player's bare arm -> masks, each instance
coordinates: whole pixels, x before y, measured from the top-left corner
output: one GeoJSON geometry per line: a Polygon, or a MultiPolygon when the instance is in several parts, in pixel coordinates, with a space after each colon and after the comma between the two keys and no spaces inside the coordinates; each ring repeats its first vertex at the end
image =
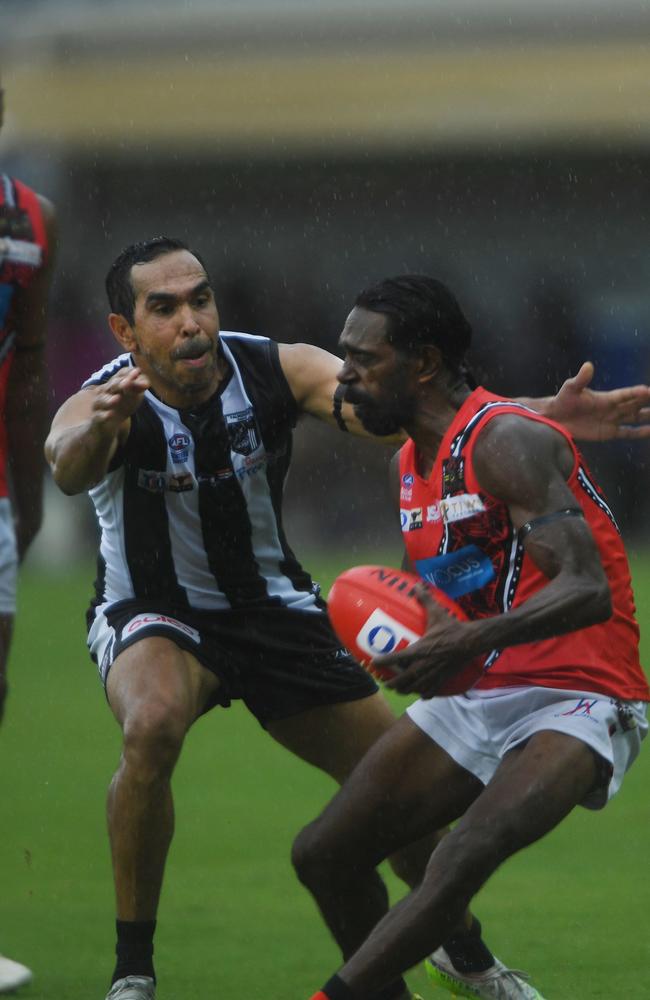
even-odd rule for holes
{"type": "Polygon", "coordinates": [[[39,198],[46,229],[48,253],[46,262],[28,288],[16,290],[14,311],[16,339],[10,377],[7,384],[6,417],[8,456],[18,552],[20,560],[40,528],[42,516],[43,474],[42,448],[47,428],[47,383],[45,363],[46,326],[48,302],[57,244],[57,229],[54,208],[45,198],[39,198]]]}
{"type": "Polygon", "coordinates": [[[473,463],[482,491],[506,503],[516,531],[530,525],[523,542],[525,549],[550,582],[520,606],[500,616],[460,623],[434,604],[423,587],[420,595],[429,615],[426,635],[401,653],[381,659],[384,664],[407,669],[388,685],[404,693],[417,692],[428,698],[437,692],[439,685],[473,657],[496,648],[538,641],[604,621],[611,615],[610,592],[592,533],[577,508],[575,497],[566,484],[573,468],[573,455],[565,439],[554,429],[511,414],[490,422],[478,438],[473,463]]]}
{"type": "Polygon", "coordinates": [[[55,416],[45,447],[45,454],[56,483],[64,493],[71,495],[83,492],[93,487],[103,478],[117,449],[128,438],[131,416],[142,403],[145,391],[149,388],[149,380],[136,367],[118,373],[102,385],[83,389],[66,401],[55,416]]]}
{"type": "Polygon", "coordinates": [[[320,348],[306,344],[279,344],[279,355],[282,368],[300,410],[344,431],[386,444],[393,445],[401,443],[404,439],[400,437],[376,437],[368,433],[356,417],[352,406],[341,399],[342,388],[337,380],[337,375],[343,365],[341,359],[320,348]]]}
{"type": "Polygon", "coordinates": [[[630,386],[607,391],[597,391],[589,388],[594,376],[594,364],[585,361],[576,374],[565,381],[555,396],[518,399],[542,414],[564,425],[577,440],[604,441],[614,439],[644,439],[650,437],[650,387],[645,385],[630,386]]]}

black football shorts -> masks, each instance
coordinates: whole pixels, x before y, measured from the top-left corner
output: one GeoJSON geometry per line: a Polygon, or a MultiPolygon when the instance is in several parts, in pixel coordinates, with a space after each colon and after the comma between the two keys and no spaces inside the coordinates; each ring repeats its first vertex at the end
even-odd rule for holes
{"type": "Polygon", "coordinates": [[[241,699],[262,725],[300,713],[311,708],[361,699],[378,691],[376,683],[340,644],[324,611],[306,611],[283,608],[269,608],[223,611],[189,610],[153,605],[137,600],[125,600],[99,610],[90,627],[88,647],[105,686],[111,665],[123,650],[139,640],[153,636],[165,636],[194,655],[198,661],[219,678],[221,685],[208,709],[218,704],[228,708],[232,700],[241,699]]]}

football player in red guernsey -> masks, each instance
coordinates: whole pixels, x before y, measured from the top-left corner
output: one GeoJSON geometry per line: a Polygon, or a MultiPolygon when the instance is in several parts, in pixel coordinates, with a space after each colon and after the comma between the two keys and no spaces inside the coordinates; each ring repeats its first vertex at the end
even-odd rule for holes
{"type": "Polygon", "coordinates": [[[432,979],[463,996],[539,998],[533,987],[501,977],[497,968],[466,973],[443,943],[470,900],[503,861],[552,830],[577,804],[599,810],[618,789],[647,732],[646,707],[650,694],[638,657],[638,631],[626,555],[612,510],[565,429],[527,406],[475,386],[464,364],[472,332],[453,295],[440,282],[416,274],[381,282],[360,295],[339,340],[346,359],[338,377],[356,416],[369,432],[390,434],[402,426],[410,436],[393,464],[408,565],[459,603],[470,621],[454,619],[422,593],[429,624],[423,639],[379,662],[401,671],[389,687],[422,696],[372,749],[322,815],[301,834],[295,846],[295,862],[343,951],[345,963],[316,996],[330,1000],[367,1000],[389,995],[404,972],[426,956],[432,979]],[[458,823],[433,852],[422,884],[390,911],[375,866],[402,845],[458,818],[458,823]],[[477,655],[483,657],[483,675],[465,694],[434,698],[443,683],[477,655]]]}
{"type": "MultiPolygon", "coordinates": [[[[15,611],[17,567],[41,525],[44,462],[42,449],[46,431],[47,405],[44,353],[47,299],[50,285],[55,237],[54,211],[51,204],[19,181],[0,172],[0,718],[7,692],[7,662],[15,611]]],[[[30,980],[32,975],[26,967],[0,955],[0,993],[12,991],[30,980]]],[[[3,120],[3,91],[0,85],[0,128],[3,120]]]]}

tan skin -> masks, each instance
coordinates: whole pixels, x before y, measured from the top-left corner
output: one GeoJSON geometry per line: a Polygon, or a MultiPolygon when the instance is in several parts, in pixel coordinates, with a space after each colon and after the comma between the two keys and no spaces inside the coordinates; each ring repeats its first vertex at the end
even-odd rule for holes
{"type": "MultiPolygon", "coordinates": [[[[171,406],[187,406],[209,398],[229,372],[217,353],[219,322],[217,308],[203,268],[189,251],[177,251],[131,269],[136,308],[132,323],[123,315],[111,314],[108,322],[122,349],[130,352],[137,367],[117,375],[104,385],[79,392],[64,404],[55,418],[45,448],[57,484],[66,493],[78,493],[100,482],[118,445],[129,433],[130,419],[150,387],[171,406]]],[[[109,791],[108,811],[119,919],[151,920],[156,912],[167,851],[174,830],[170,779],[186,733],[218,687],[218,680],[193,657],[165,638],[145,638],[121,654],[110,669],[107,690],[110,706],[123,731],[124,743],[120,764],[109,791]],[[149,668],[156,661],[155,678],[149,668]]],[[[320,708],[269,726],[271,736],[295,754],[342,782],[374,743],[394,723],[394,716],[380,694],[356,702],[320,708]]],[[[280,345],[280,361],[300,410],[334,425],[332,402],[341,360],[318,348],[304,345],[280,345]]],[[[399,851],[393,862],[410,886],[418,884],[435,838],[427,837],[425,841],[399,851]]],[[[367,434],[347,403],[342,411],[351,433],[367,434]]],[[[636,413],[647,400],[647,392],[636,401],[636,413]]],[[[580,398],[582,385],[568,392],[580,398]]],[[[372,887],[382,898],[383,886],[372,887]]]]}
{"type": "MultiPolygon", "coordinates": [[[[319,818],[302,832],[296,843],[297,866],[348,960],[338,974],[359,999],[370,996],[438,947],[479,888],[506,858],[552,830],[592,789],[597,774],[594,755],[583,742],[558,732],[542,731],[507,755],[485,788],[404,715],[373,748],[319,818]],[[375,893],[376,865],[410,838],[421,837],[460,817],[459,822],[432,854],[422,884],[389,912],[377,905],[370,920],[368,909],[355,901],[375,893]]],[[[513,612],[487,620],[460,623],[426,601],[430,619],[426,635],[402,654],[383,658],[385,663],[406,668],[392,687],[431,696],[442,681],[478,653],[506,645],[533,641],[606,620],[611,613],[609,589],[592,535],[582,520],[554,520],[528,536],[525,543],[528,554],[549,579],[549,584],[513,612]]],[[[359,309],[349,318],[340,343],[347,357],[339,378],[353,397],[389,406],[397,395],[416,402],[404,426],[416,443],[422,475],[430,473],[438,444],[468,391],[449,376],[435,347],[404,362],[385,339],[385,318],[359,309]]],[[[562,434],[515,415],[500,418],[480,433],[475,445],[475,469],[481,488],[507,504],[514,526],[576,503],[567,485],[574,458],[562,434]]]]}
{"type": "MultiPolygon", "coordinates": [[[[47,309],[57,244],[57,228],[54,208],[48,200],[40,196],[38,200],[44,217],[48,247],[47,260],[27,289],[16,289],[12,303],[13,326],[16,332],[15,351],[8,383],[4,417],[8,443],[8,465],[19,562],[23,559],[42,523],[43,505],[43,473],[42,450],[47,428],[47,382],[45,368],[45,348],[47,309]]],[[[7,664],[13,629],[14,615],[0,614],[0,719],[7,693],[7,664]]],[[[0,86],[0,129],[3,121],[4,93],[0,86]]]]}
{"type": "MultiPolygon", "coordinates": [[[[218,313],[202,267],[191,254],[181,251],[133,268],[132,278],[136,301],[133,325],[123,316],[111,314],[108,322],[122,348],[131,352],[137,367],[110,380],[105,386],[84,390],[67,401],[56,416],[45,452],[58,485],[68,494],[87,489],[101,479],[119,442],[128,435],[130,418],[150,387],[171,406],[186,406],[210,398],[228,371],[217,355],[218,313]]],[[[167,851],[173,834],[173,809],[170,780],[186,733],[218,688],[218,679],[191,655],[163,637],[145,638],[122,653],[112,666],[106,687],[110,706],[123,732],[124,744],[120,764],[109,791],[108,814],[119,919],[152,920],[157,909],[167,851]]],[[[362,756],[395,719],[381,694],[359,701],[324,707],[268,725],[270,735],[292,752],[342,782],[362,756]]],[[[327,353],[306,345],[282,348],[281,362],[301,409],[330,420],[332,387],[339,363],[327,353]]],[[[395,863],[402,875],[415,885],[430,851],[429,844],[405,849],[395,863]]],[[[352,428],[357,424],[350,408],[345,408],[352,428]]]]}

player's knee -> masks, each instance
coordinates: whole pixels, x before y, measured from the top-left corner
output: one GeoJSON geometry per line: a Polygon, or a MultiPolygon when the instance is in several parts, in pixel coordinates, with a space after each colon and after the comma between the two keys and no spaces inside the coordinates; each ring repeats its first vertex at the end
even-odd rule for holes
{"type": "Polygon", "coordinates": [[[346,882],[355,875],[374,865],[367,861],[363,850],[355,849],[352,836],[348,837],[340,827],[334,828],[323,823],[322,819],[317,819],[302,830],[295,839],[292,848],[292,862],[299,881],[310,889],[323,884],[332,885],[341,880],[346,882]]]}
{"type": "Polygon", "coordinates": [[[297,875],[301,883],[309,887],[319,884],[325,879],[330,879],[343,868],[340,852],[330,838],[325,835],[319,822],[315,821],[304,828],[295,839],[292,848],[292,862],[297,875]]]}
{"type": "Polygon", "coordinates": [[[146,705],[128,715],[123,726],[123,756],[127,764],[141,775],[143,780],[151,779],[171,772],[179,755],[187,728],[187,723],[184,713],[176,706],[161,702],[155,702],[146,705]]]}

